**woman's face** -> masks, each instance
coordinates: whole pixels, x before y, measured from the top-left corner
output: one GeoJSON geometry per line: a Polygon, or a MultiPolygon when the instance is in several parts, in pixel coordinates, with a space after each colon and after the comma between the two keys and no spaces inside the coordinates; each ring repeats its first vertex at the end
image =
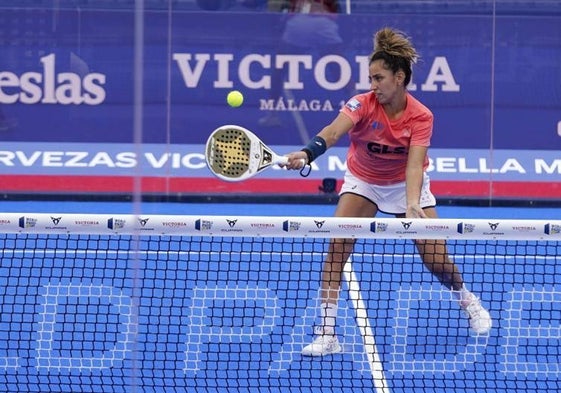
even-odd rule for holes
{"type": "Polygon", "coordinates": [[[384,67],[385,64],[383,60],[379,59],[371,63],[369,67],[369,81],[371,86],[371,90],[376,94],[378,101],[382,104],[388,104],[392,103],[398,92],[403,91],[403,78],[404,74],[401,72],[394,73],[390,70],[384,67]]]}

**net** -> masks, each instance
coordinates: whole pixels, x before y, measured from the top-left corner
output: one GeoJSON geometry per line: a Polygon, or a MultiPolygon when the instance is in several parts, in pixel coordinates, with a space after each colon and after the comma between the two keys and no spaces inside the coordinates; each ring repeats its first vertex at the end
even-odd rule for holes
{"type": "Polygon", "coordinates": [[[524,220],[448,220],[352,219],[297,217],[21,214],[1,214],[0,319],[0,390],[8,392],[214,392],[218,391],[297,392],[361,391],[376,392],[519,392],[558,391],[560,387],[561,290],[560,283],[561,221],[524,220]],[[303,357],[300,350],[312,340],[313,326],[318,324],[318,285],[328,242],[331,237],[356,239],[354,251],[346,265],[338,304],[337,331],[344,352],[324,357],[303,357]],[[494,325],[489,334],[473,335],[456,299],[424,269],[411,239],[446,239],[450,251],[470,288],[490,310],[494,325]]]}

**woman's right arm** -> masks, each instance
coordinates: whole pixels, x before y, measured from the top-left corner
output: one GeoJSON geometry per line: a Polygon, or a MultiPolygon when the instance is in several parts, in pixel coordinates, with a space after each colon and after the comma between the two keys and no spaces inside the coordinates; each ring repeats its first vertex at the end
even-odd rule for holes
{"type": "MultiPolygon", "coordinates": [[[[336,144],[339,139],[353,127],[353,123],[349,117],[343,113],[339,113],[335,119],[331,123],[326,126],[312,139],[311,144],[317,138],[321,138],[325,143],[325,148],[323,151],[336,144]]],[[[308,164],[309,164],[309,153],[303,150],[293,152],[286,155],[288,158],[288,163],[285,167],[288,169],[300,169],[305,165],[302,160],[308,164]]],[[[312,161],[318,158],[318,156],[312,157],[312,161]]]]}

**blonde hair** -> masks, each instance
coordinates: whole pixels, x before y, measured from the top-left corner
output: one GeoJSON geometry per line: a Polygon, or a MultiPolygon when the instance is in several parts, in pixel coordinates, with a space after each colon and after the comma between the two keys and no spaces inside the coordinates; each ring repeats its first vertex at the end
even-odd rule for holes
{"type": "Polygon", "coordinates": [[[377,60],[383,60],[387,69],[395,73],[401,70],[405,73],[405,86],[407,86],[411,79],[412,70],[411,68],[413,63],[417,62],[419,55],[406,34],[398,30],[387,27],[375,32],[374,39],[374,51],[370,57],[370,64],[377,60]]]}

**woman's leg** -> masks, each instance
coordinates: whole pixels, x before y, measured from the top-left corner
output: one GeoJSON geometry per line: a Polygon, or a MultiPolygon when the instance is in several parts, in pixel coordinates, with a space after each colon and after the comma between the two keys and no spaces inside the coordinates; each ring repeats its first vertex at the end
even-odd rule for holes
{"type": "MultiPolygon", "coordinates": [[[[450,290],[459,291],[463,286],[463,278],[458,268],[450,258],[445,240],[430,240],[416,239],[415,243],[421,258],[426,267],[440,282],[450,290]]],[[[425,208],[424,211],[428,218],[438,218],[435,208],[425,208]]]]}
{"type": "MultiPolygon", "coordinates": [[[[331,239],[322,271],[320,296],[321,304],[320,315],[321,319],[320,326],[316,328],[317,337],[313,342],[303,348],[302,354],[308,356],[321,356],[340,352],[341,348],[335,335],[335,331],[337,311],[337,304],[343,269],[345,264],[353,250],[354,239],[331,239]]],[[[340,196],[334,217],[374,217],[378,210],[376,205],[363,197],[353,194],[344,194],[340,196]]]]}
{"type": "MultiPolygon", "coordinates": [[[[470,320],[470,327],[477,333],[481,334],[486,333],[490,330],[492,323],[490,316],[487,310],[482,307],[479,299],[467,289],[464,283],[463,278],[456,264],[450,258],[445,240],[425,240],[417,239],[415,243],[423,262],[426,267],[444,286],[453,291],[459,301],[461,308],[465,310],[470,320]]],[[[425,208],[424,211],[429,218],[437,218],[436,208],[425,208]]]]}
{"type": "MultiPolygon", "coordinates": [[[[338,294],[344,265],[353,251],[354,239],[347,238],[345,239],[331,239],[328,251],[322,272],[321,297],[323,303],[337,304],[338,294]]],[[[353,194],[343,194],[340,198],[335,213],[335,217],[374,217],[378,210],[376,205],[363,197],[353,194]]]]}

